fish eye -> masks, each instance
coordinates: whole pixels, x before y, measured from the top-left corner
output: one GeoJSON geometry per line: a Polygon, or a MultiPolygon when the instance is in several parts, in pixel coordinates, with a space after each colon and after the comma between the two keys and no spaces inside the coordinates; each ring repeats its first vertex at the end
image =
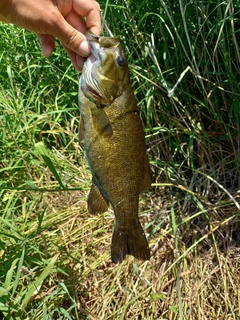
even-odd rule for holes
{"type": "Polygon", "coordinates": [[[125,63],[125,61],[123,57],[122,56],[118,56],[117,58],[117,62],[120,67],[124,67],[125,63]]]}

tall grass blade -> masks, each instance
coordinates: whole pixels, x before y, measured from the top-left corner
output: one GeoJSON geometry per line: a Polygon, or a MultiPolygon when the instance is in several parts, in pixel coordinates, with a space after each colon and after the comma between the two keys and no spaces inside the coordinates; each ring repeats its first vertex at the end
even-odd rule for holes
{"type": "Polygon", "coordinates": [[[29,286],[25,296],[24,297],[21,302],[21,308],[23,308],[24,309],[27,305],[29,301],[32,297],[35,291],[37,292],[39,287],[45,279],[47,277],[48,277],[55,263],[59,256],[59,254],[56,255],[56,256],[51,259],[49,263],[36,280],[29,286]]]}
{"type": "Polygon", "coordinates": [[[41,156],[50,170],[53,175],[56,179],[61,187],[61,188],[66,189],[66,188],[62,182],[62,181],[50,157],[49,156],[48,152],[43,142],[40,142],[35,144],[35,147],[37,151],[41,156]]]}

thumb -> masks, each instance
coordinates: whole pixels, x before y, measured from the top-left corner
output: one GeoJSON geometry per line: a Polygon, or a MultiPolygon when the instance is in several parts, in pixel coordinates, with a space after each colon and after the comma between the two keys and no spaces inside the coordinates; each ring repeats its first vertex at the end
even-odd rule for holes
{"type": "Polygon", "coordinates": [[[80,24],[78,19],[78,27],[75,22],[76,21],[67,21],[61,16],[58,20],[56,24],[53,29],[54,33],[53,35],[57,37],[60,40],[64,47],[84,57],[86,57],[90,54],[91,50],[90,46],[86,39],[86,38],[83,33],[85,32],[86,28],[85,22],[81,19],[80,24]]]}

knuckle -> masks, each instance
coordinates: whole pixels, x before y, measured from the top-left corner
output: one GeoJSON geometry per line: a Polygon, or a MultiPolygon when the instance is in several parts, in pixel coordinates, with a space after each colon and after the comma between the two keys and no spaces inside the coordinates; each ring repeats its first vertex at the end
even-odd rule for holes
{"type": "Polygon", "coordinates": [[[100,10],[100,5],[96,0],[95,2],[94,5],[95,3],[95,7],[99,12],[100,10]]]}

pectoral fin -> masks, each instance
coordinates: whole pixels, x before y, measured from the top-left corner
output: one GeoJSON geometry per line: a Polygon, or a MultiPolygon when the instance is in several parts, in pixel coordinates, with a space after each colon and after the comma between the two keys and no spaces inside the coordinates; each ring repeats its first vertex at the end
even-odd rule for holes
{"type": "Polygon", "coordinates": [[[103,213],[108,210],[109,203],[105,200],[100,191],[94,182],[93,182],[88,198],[87,202],[88,206],[88,211],[90,214],[103,213]]]}
{"type": "Polygon", "coordinates": [[[106,114],[102,108],[93,108],[92,111],[92,118],[95,129],[99,132],[98,133],[107,137],[111,136],[113,134],[112,127],[108,118],[106,114]]]}

